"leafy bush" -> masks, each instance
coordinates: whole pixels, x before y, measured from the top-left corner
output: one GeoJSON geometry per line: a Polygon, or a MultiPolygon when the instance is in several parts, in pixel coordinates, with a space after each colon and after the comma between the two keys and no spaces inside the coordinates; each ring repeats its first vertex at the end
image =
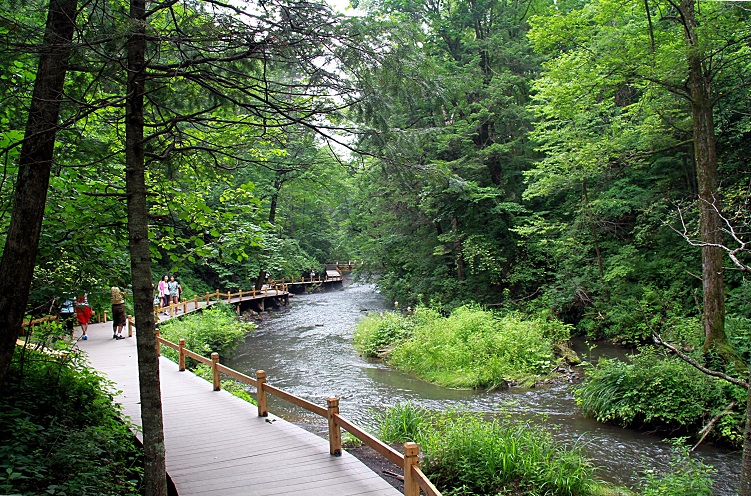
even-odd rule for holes
{"type": "MultiPolygon", "coordinates": [[[[174,343],[178,343],[180,339],[185,339],[185,345],[188,349],[204,356],[208,356],[213,352],[217,352],[221,356],[231,353],[234,348],[245,336],[256,328],[255,324],[239,322],[231,305],[215,304],[201,312],[193,313],[187,315],[181,319],[174,319],[162,324],[160,330],[162,337],[174,343]]],[[[177,352],[171,349],[163,348],[164,355],[176,362],[177,352]]]]}
{"type": "MultiPolygon", "coordinates": [[[[373,339],[355,338],[368,343],[376,343],[381,350],[389,346],[394,346],[387,358],[395,367],[435,383],[451,387],[497,387],[509,381],[524,381],[551,370],[554,362],[553,345],[568,339],[570,327],[555,320],[537,319],[526,320],[516,313],[504,316],[476,307],[460,307],[453,311],[449,317],[443,317],[435,311],[419,308],[411,318],[395,318],[382,326],[368,324],[367,328],[378,329],[370,334],[373,339]],[[389,342],[389,338],[396,336],[395,340],[389,342]]],[[[367,348],[361,344],[361,349],[367,348]]]]}
{"type": "Polygon", "coordinates": [[[372,357],[386,356],[394,345],[410,337],[413,330],[419,322],[424,322],[440,318],[438,313],[424,307],[418,307],[412,316],[406,316],[400,313],[391,311],[368,315],[359,322],[354,333],[354,346],[363,356],[372,357]]]}
{"type": "Polygon", "coordinates": [[[143,464],[142,453],[134,443],[134,437],[129,426],[120,419],[120,407],[114,404],[107,381],[89,369],[76,358],[56,358],[26,349],[23,358],[17,349],[6,384],[0,394],[0,493],[7,494],[93,495],[106,494],[139,494],[143,464]]]}
{"type": "Polygon", "coordinates": [[[568,449],[555,442],[549,432],[529,424],[514,422],[508,419],[484,420],[479,414],[463,413],[432,413],[408,404],[401,404],[386,411],[381,422],[381,435],[389,442],[403,442],[410,439],[421,445],[425,456],[421,467],[445,495],[488,495],[501,494],[512,488],[523,494],[578,495],[597,494],[599,485],[594,479],[594,468],[582,455],[579,449],[568,449]]]}
{"type": "Polygon", "coordinates": [[[660,472],[648,468],[644,470],[644,481],[641,485],[642,496],[712,496],[712,476],[714,468],[705,464],[701,460],[690,458],[689,448],[683,444],[684,438],[679,438],[673,441],[674,447],[674,456],[670,462],[670,469],[660,472]]]}
{"type": "Polygon", "coordinates": [[[713,435],[733,444],[741,443],[743,408],[745,401],[745,391],[722,380],[705,375],[688,364],[673,356],[663,356],[650,347],[646,347],[628,363],[615,360],[601,359],[596,366],[587,371],[587,378],[575,391],[575,397],[583,412],[601,422],[613,422],[626,426],[646,426],[666,431],[697,432],[709,420],[721,412],[733,401],[737,401],[739,412],[724,415],[713,431],[713,435]]]}

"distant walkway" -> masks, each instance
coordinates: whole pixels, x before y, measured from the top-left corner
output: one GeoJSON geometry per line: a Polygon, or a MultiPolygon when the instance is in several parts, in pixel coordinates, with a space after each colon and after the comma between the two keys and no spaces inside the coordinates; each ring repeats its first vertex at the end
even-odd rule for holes
{"type": "MultiPolygon", "coordinates": [[[[291,495],[396,495],[401,494],[378,475],[345,451],[341,457],[330,456],[327,441],[275,416],[259,417],[256,407],[224,391],[213,391],[211,384],[189,372],[178,372],[178,365],[160,356],[160,369],[167,468],[180,496],[209,494],[227,496],[235,495],[256,496],[291,495]]],[[[93,367],[106,375],[121,392],[116,399],[134,423],[141,425],[137,361],[136,338],[113,340],[111,323],[89,325],[88,341],[78,341],[79,348],[86,351],[93,367]]],[[[77,327],[74,335],[81,335],[77,327]]]]}

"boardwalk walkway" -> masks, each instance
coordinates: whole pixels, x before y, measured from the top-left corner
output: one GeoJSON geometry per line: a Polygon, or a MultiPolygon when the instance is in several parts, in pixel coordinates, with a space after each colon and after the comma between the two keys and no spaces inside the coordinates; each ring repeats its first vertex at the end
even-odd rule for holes
{"type": "MultiPolygon", "coordinates": [[[[330,456],[327,441],[275,416],[258,417],[256,407],[224,391],[213,391],[211,384],[189,372],[179,372],[175,363],[160,356],[160,366],[167,468],[180,496],[208,494],[262,496],[285,495],[396,495],[400,493],[354,457],[345,452],[339,457],[330,456]]],[[[111,323],[89,325],[88,341],[78,341],[78,346],[87,352],[92,366],[105,374],[121,392],[117,398],[132,421],[140,426],[140,413],[136,342],[135,337],[122,340],[112,340],[111,323]]]]}

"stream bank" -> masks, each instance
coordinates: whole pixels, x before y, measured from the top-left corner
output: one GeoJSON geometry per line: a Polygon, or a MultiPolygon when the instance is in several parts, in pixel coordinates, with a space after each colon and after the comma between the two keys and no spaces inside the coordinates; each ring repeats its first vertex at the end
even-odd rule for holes
{"type": "MultiPolygon", "coordinates": [[[[464,409],[492,415],[504,412],[532,422],[543,424],[553,432],[556,439],[568,445],[579,444],[600,469],[599,476],[610,482],[632,486],[637,482],[637,472],[643,469],[645,461],[655,468],[667,468],[672,446],[663,442],[661,437],[604,424],[582,417],[570,392],[570,384],[545,385],[531,389],[513,389],[490,392],[441,388],[396,371],[381,363],[360,357],[352,347],[352,333],[358,320],[368,312],[386,310],[387,304],[371,284],[347,284],[340,290],[295,296],[288,309],[273,312],[259,324],[258,330],[239,345],[228,366],[246,373],[264,368],[271,384],[318,404],[324,404],[327,396],[339,396],[342,415],[376,433],[379,412],[385,407],[408,400],[431,410],[464,409]]],[[[719,495],[734,494],[740,472],[740,453],[702,445],[697,454],[717,469],[715,491],[719,495]]],[[[273,400],[271,410],[291,421],[321,426],[323,421],[308,412],[273,400]]],[[[623,355],[627,351],[602,344],[592,350],[593,357],[623,355]]]]}

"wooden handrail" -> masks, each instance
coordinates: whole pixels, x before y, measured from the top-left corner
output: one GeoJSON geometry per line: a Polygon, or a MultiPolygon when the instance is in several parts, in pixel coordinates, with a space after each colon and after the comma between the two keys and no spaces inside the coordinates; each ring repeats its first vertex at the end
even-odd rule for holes
{"type": "Polygon", "coordinates": [[[404,456],[392,447],[376,438],[370,434],[364,431],[339,415],[335,415],[334,419],[337,424],[348,432],[367,445],[372,448],[382,456],[392,463],[402,466],[404,461],[404,456]]]}
{"type": "Polygon", "coordinates": [[[184,340],[180,339],[179,345],[162,338],[157,332],[156,338],[157,346],[164,345],[177,350],[179,354],[178,367],[184,371],[184,360],[187,356],[212,368],[212,387],[217,391],[221,389],[220,374],[224,374],[238,381],[256,387],[258,396],[258,415],[265,417],[268,413],[266,394],[271,394],[294,405],[298,406],[329,420],[329,438],[331,454],[337,456],[341,454],[341,441],[340,428],[348,432],[392,463],[402,467],[404,471],[404,496],[420,496],[421,489],[427,496],[442,496],[439,490],[432,484],[419,467],[419,446],[411,442],[404,444],[405,454],[402,454],[376,437],[361,429],[339,414],[339,398],[327,398],[327,409],[266,383],[266,373],[262,370],[257,370],[255,379],[219,363],[219,356],[215,351],[208,359],[184,347],[184,340]]]}
{"type": "Polygon", "coordinates": [[[417,465],[412,465],[411,468],[412,477],[422,490],[426,496],[442,496],[440,492],[432,483],[417,465]]]}
{"type": "Polygon", "coordinates": [[[228,376],[240,382],[242,382],[258,388],[259,382],[255,379],[251,377],[234,370],[219,363],[217,367],[219,372],[228,376]]]}
{"type": "Polygon", "coordinates": [[[327,409],[308,401],[293,395],[268,384],[264,384],[263,389],[267,392],[292,404],[303,408],[322,417],[327,417],[327,409]]]}

